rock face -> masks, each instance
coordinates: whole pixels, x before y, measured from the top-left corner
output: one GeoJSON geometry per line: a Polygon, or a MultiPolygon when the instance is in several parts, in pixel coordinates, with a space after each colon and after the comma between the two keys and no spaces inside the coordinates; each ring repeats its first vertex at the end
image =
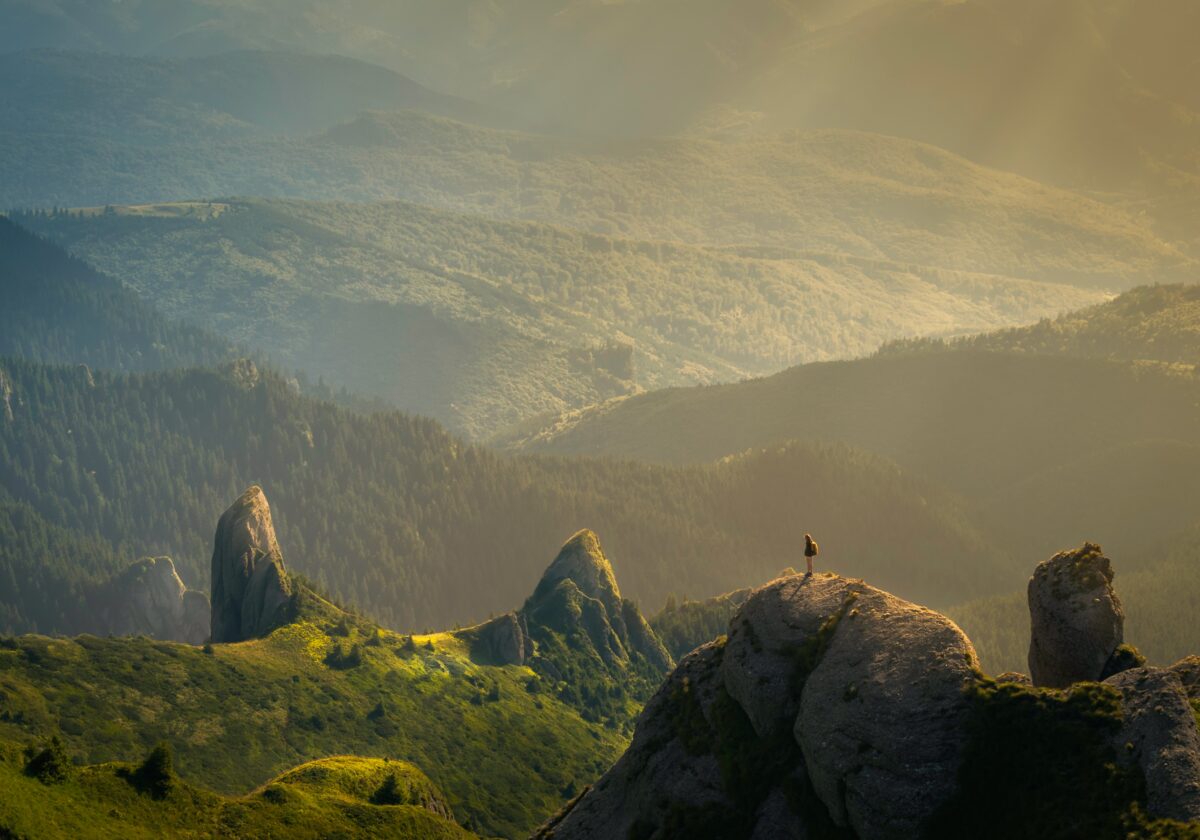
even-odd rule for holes
{"type": "Polygon", "coordinates": [[[214,643],[242,641],[264,635],[287,621],[292,601],[292,592],[274,530],[269,505],[260,487],[252,486],[221,516],[216,530],[212,563],[211,639],[214,643]]]}
{"type": "Polygon", "coordinates": [[[14,420],[14,416],[12,408],[12,397],[13,391],[11,383],[5,371],[0,368],[0,401],[3,405],[3,415],[5,420],[10,422],[14,420]]]}
{"type": "Polygon", "coordinates": [[[208,598],[203,592],[186,589],[170,557],[146,558],[133,564],[104,587],[101,596],[101,624],[112,635],[146,635],[157,639],[183,642],[196,645],[204,643],[209,634],[210,607],[208,598]]]}
{"type": "Polygon", "coordinates": [[[1113,576],[1111,562],[1097,545],[1089,543],[1074,551],[1059,553],[1038,565],[1028,587],[1028,598],[1031,617],[1030,674],[1035,685],[1059,688],[1078,682],[1099,680],[1123,639],[1124,613],[1112,586],[1113,576]]]}
{"type": "Polygon", "coordinates": [[[686,657],[642,713],[631,748],[612,770],[543,830],[543,837],[565,838],[645,836],[807,837],[805,819],[791,804],[796,790],[810,790],[824,811],[824,819],[872,839],[917,837],[929,817],[952,795],[966,737],[967,687],[975,677],[977,662],[972,645],[947,618],[855,581],[827,575],[810,578],[795,576],[777,580],[756,591],[733,619],[727,641],[708,644],[686,657]]]}
{"type": "Polygon", "coordinates": [[[1123,725],[1115,740],[1118,755],[1125,755],[1139,767],[1145,779],[1148,812],[1152,817],[1191,821],[1200,820],[1200,734],[1188,696],[1178,674],[1172,670],[1144,667],[1125,671],[1105,681],[1122,693],[1123,725]]]}
{"type": "Polygon", "coordinates": [[[729,813],[735,806],[725,791],[719,759],[715,754],[696,749],[680,733],[681,704],[687,703],[701,731],[715,719],[713,707],[723,686],[720,674],[721,647],[711,643],[698,648],[682,660],[642,712],[630,748],[601,779],[534,835],[538,840],[569,840],[577,838],[640,836],[633,831],[638,826],[656,827],[667,824],[672,809],[702,813],[711,810],[729,813]]]}
{"type": "Polygon", "coordinates": [[[523,615],[511,611],[476,627],[461,632],[469,641],[472,658],[482,664],[503,665],[523,665],[533,654],[533,642],[528,633],[523,615]]]}
{"type": "Polygon", "coordinates": [[[836,824],[850,826],[861,838],[917,837],[934,807],[949,799],[957,789],[956,772],[962,758],[968,709],[963,690],[977,674],[978,660],[970,641],[955,624],[940,614],[866,586],[859,586],[846,599],[835,629],[829,632],[826,650],[804,683],[794,735],[801,747],[814,788],[836,824]]]}

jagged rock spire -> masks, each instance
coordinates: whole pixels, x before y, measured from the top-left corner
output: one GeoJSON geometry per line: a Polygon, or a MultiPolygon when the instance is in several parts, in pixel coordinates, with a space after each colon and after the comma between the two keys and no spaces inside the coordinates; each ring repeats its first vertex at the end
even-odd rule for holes
{"type": "Polygon", "coordinates": [[[264,635],[287,621],[292,591],[275,534],[269,504],[261,488],[256,485],[250,487],[221,517],[216,530],[212,563],[211,638],[213,642],[236,642],[264,635]]]}

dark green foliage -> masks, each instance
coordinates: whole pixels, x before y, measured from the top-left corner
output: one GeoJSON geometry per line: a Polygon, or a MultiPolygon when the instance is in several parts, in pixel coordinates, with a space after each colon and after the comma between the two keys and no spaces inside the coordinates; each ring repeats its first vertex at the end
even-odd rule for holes
{"type": "Polygon", "coordinates": [[[52,736],[43,749],[34,751],[31,747],[25,769],[25,774],[45,784],[54,784],[66,781],[72,773],[72,766],[64,744],[58,736],[52,736]]]}
{"type": "Polygon", "coordinates": [[[405,795],[399,784],[397,777],[394,773],[388,775],[382,784],[371,797],[372,803],[379,805],[394,805],[405,804],[405,795]]]}
{"type": "Polygon", "coordinates": [[[5,304],[0,309],[0,356],[21,356],[48,362],[85,364],[95,368],[135,371],[217,363],[233,355],[231,346],[195,327],[169,321],[116,280],[98,272],[55,245],[17,226],[7,218],[0,217],[0,290],[5,304]]]}
{"type": "Polygon", "coordinates": [[[880,354],[889,355],[972,349],[1127,360],[1155,360],[1160,362],[1193,364],[1200,363],[1200,285],[1162,284],[1131,289],[1110,301],[1051,319],[1044,319],[1032,326],[1019,327],[946,341],[934,339],[909,339],[890,342],[881,347],[880,354]]]}
{"type": "Polygon", "coordinates": [[[363,662],[362,649],[359,644],[350,644],[343,642],[338,642],[332,646],[325,659],[326,664],[335,669],[341,670],[358,667],[363,662]]]}
{"type": "Polygon", "coordinates": [[[156,799],[162,799],[169,795],[176,784],[173,756],[169,744],[160,741],[151,751],[144,761],[129,776],[130,781],[139,791],[156,799]]]}
{"type": "Polygon", "coordinates": [[[960,775],[960,791],[935,817],[929,829],[929,838],[979,837],[984,838],[1038,837],[1047,840],[1075,838],[1123,838],[1130,809],[1145,797],[1138,772],[1120,766],[1111,740],[1122,724],[1120,694],[1101,684],[1082,683],[1061,692],[981,679],[969,688],[971,705],[968,743],[960,775]]]}
{"type": "Polygon", "coordinates": [[[1137,648],[1130,644],[1122,644],[1114,652],[1105,666],[1100,676],[1101,682],[1118,673],[1145,665],[1147,661],[1137,648]]]}
{"type": "Polygon", "coordinates": [[[721,591],[771,576],[796,550],[796,511],[823,523],[826,544],[874,561],[881,575],[908,562],[906,595],[958,592],[959,598],[995,589],[997,556],[954,507],[923,483],[903,475],[890,463],[839,446],[791,446],[713,466],[678,469],[612,462],[501,456],[457,441],[434,423],[395,413],[362,416],[296,395],[282,378],[264,371],[254,385],[227,372],[195,371],[119,376],[96,370],[91,386],[77,370],[6,359],[0,364],[13,388],[14,420],[0,420],[0,531],[15,535],[12,543],[0,539],[0,581],[1,630],[77,633],[88,630],[86,590],[124,565],[118,558],[170,555],[186,584],[202,589],[208,582],[214,523],[222,510],[252,482],[266,489],[288,568],[314,577],[318,587],[400,629],[465,624],[523,602],[561,540],[585,524],[601,533],[627,594],[654,603],[686,578],[697,591],[721,591]],[[22,505],[6,521],[6,503],[22,505]]]}
{"type": "Polygon", "coordinates": [[[651,625],[675,660],[679,661],[697,647],[726,633],[730,619],[749,595],[750,589],[741,589],[734,592],[701,601],[685,601],[680,605],[670,599],[661,611],[650,620],[651,625]]]}

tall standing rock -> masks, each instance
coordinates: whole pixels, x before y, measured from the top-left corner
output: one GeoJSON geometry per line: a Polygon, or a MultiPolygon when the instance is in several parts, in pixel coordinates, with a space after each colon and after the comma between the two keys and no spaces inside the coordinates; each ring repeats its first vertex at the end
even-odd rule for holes
{"type": "Polygon", "coordinates": [[[215,536],[212,561],[211,638],[213,642],[235,642],[258,637],[287,622],[292,600],[292,591],[274,531],[270,509],[262,489],[256,485],[251,487],[220,517],[215,536]]]}
{"type": "Polygon", "coordinates": [[[1038,565],[1028,587],[1028,599],[1031,618],[1030,672],[1034,685],[1061,688],[1077,682],[1101,680],[1109,660],[1123,641],[1124,612],[1112,586],[1114,576],[1111,563],[1098,545],[1088,543],[1078,549],[1059,553],[1038,565]]]}

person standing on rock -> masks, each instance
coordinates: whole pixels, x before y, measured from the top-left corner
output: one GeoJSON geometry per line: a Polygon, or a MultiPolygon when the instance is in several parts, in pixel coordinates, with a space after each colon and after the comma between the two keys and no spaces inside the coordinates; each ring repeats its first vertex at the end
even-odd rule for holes
{"type": "Polygon", "coordinates": [[[813,558],[819,554],[819,544],[812,538],[811,534],[805,533],[804,537],[805,541],[805,554],[807,565],[806,577],[811,577],[813,574],[813,558]]]}

